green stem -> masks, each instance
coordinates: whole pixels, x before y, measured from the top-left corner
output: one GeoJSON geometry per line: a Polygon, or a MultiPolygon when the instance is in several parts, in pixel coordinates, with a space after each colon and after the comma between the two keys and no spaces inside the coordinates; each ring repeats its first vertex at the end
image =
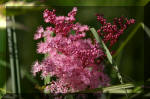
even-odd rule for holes
{"type": "MultiPolygon", "coordinates": [[[[108,59],[108,60],[112,66],[113,66],[116,71],[118,78],[121,84],[124,84],[122,77],[119,71],[118,67],[115,63],[112,57],[110,52],[103,41],[102,40],[99,36],[95,29],[94,28],[90,28],[90,29],[94,36],[97,41],[103,49],[108,59]]],[[[128,92],[126,90],[126,89],[124,89],[126,93],[128,92]]],[[[126,95],[128,97],[127,93],[126,95]]]]}
{"type": "MultiPolygon", "coordinates": [[[[15,68],[13,54],[13,46],[12,37],[12,33],[11,28],[7,28],[8,44],[9,55],[9,59],[11,68],[11,72],[12,86],[12,92],[15,93],[17,92],[16,81],[15,72],[15,68]]],[[[7,20],[10,20],[10,18],[8,15],[7,20]]]]}
{"type": "Polygon", "coordinates": [[[142,21],[141,25],[143,29],[150,38],[150,30],[148,26],[146,26],[142,21]]]}
{"type": "MultiPolygon", "coordinates": [[[[21,93],[21,89],[20,78],[20,69],[19,64],[18,53],[17,44],[17,40],[16,35],[15,28],[13,25],[13,33],[14,47],[15,60],[16,66],[16,71],[17,79],[17,83],[18,93],[20,94],[21,93]]],[[[15,24],[15,20],[14,16],[12,16],[12,20],[13,24],[15,24]]]]}
{"type": "MultiPolygon", "coordinates": [[[[12,84],[12,92],[15,93],[19,94],[21,93],[20,80],[20,75],[19,62],[18,57],[17,42],[15,28],[15,26],[11,27],[13,28],[9,27],[7,28],[8,38],[8,42],[9,56],[10,60],[9,58],[11,70],[12,84]]],[[[15,21],[14,16],[9,17],[8,15],[7,20],[12,21],[15,25],[15,21]]]]}
{"type": "Polygon", "coordinates": [[[126,92],[123,92],[124,91],[124,89],[127,89],[127,93],[132,93],[133,91],[130,89],[129,88],[132,88],[135,87],[135,85],[131,83],[128,84],[114,85],[114,86],[110,86],[110,87],[104,87],[104,88],[95,88],[95,89],[86,90],[86,91],[80,91],[76,93],[94,93],[94,92],[103,92],[103,93],[118,93],[119,92],[119,93],[123,93],[123,94],[126,93],[126,92]],[[128,89],[127,88],[128,88],[128,89]],[[120,92],[119,91],[120,91],[120,92]]]}

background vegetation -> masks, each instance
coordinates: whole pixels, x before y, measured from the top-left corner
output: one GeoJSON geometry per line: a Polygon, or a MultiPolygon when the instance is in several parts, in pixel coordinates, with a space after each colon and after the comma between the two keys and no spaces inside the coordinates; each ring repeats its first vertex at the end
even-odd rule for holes
{"type": "MultiPolygon", "coordinates": [[[[31,73],[31,66],[33,62],[37,59],[41,60],[43,57],[43,55],[36,54],[36,44],[38,41],[33,41],[33,36],[37,28],[37,26],[42,25],[44,26],[49,25],[44,23],[42,16],[42,13],[45,8],[51,9],[55,7],[57,15],[65,15],[71,10],[73,6],[77,6],[79,10],[78,11],[76,19],[82,24],[86,24],[97,29],[98,29],[99,25],[96,19],[95,13],[105,14],[103,15],[112,23],[112,19],[116,17],[125,16],[129,18],[136,18],[136,24],[132,25],[120,38],[117,44],[113,48],[116,52],[113,57],[119,69],[124,82],[126,85],[129,98],[137,99],[137,97],[141,99],[141,97],[150,97],[149,88],[150,77],[149,72],[149,64],[150,66],[149,60],[150,52],[149,54],[150,44],[150,22],[149,8],[148,6],[150,1],[146,0],[112,0],[61,0],[17,0],[1,0],[0,3],[0,98],[6,93],[13,93],[14,91],[12,87],[13,86],[12,82],[13,80],[11,72],[10,64],[9,51],[8,41],[7,28],[11,28],[13,32],[15,31],[17,39],[18,58],[19,62],[21,83],[20,81],[21,93],[27,93],[29,94],[34,93],[38,93],[42,92],[44,80],[43,82],[39,77],[33,77],[31,73]],[[10,17],[14,16],[15,23],[11,20],[6,21],[6,17],[10,17]]],[[[120,83],[116,74],[116,71],[114,71],[111,64],[106,65],[106,72],[108,72],[111,78],[111,82],[112,86],[117,85],[114,87],[104,89],[109,93],[103,95],[102,99],[126,99],[127,97],[125,91],[117,88],[121,88],[120,83]]],[[[16,80],[16,88],[19,84],[16,80]]],[[[15,76],[19,75],[19,71],[15,76]]],[[[17,59],[15,56],[15,60],[17,59]]]]}

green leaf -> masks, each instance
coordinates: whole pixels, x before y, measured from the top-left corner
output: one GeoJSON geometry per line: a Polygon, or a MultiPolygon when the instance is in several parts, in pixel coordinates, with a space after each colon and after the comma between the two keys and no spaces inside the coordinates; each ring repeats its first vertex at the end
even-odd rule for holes
{"type": "Polygon", "coordinates": [[[134,93],[141,93],[142,91],[142,87],[140,86],[138,86],[131,91],[134,93]]]}
{"type": "MultiPolygon", "coordinates": [[[[108,48],[106,47],[105,43],[102,41],[102,39],[99,37],[98,33],[96,31],[94,28],[90,28],[91,32],[92,32],[95,38],[100,45],[103,48],[104,52],[106,55],[108,59],[108,60],[112,66],[114,67],[115,70],[115,69],[119,80],[121,84],[125,84],[123,83],[123,80],[118,68],[111,55],[110,51],[108,50],[108,48]]],[[[123,88],[125,90],[125,93],[127,93],[127,90],[123,88]]],[[[126,94],[127,95],[127,94],[126,94]]],[[[127,96],[128,97],[128,96],[127,96]]]]}
{"type": "Polygon", "coordinates": [[[56,35],[53,31],[51,34],[52,37],[56,36],[56,35]]]}
{"type": "MultiPolygon", "coordinates": [[[[47,75],[44,79],[44,85],[50,84],[51,80],[51,78],[49,74],[48,77],[47,75]]],[[[48,57],[48,54],[45,54],[44,56],[45,58],[48,57]]],[[[55,34],[53,31],[51,35],[54,36],[55,34]]],[[[47,38],[44,38],[44,42],[46,39],[47,38]]],[[[45,93],[49,93],[47,92],[45,91],[45,93]]]]}
{"type": "Polygon", "coordinates": [[[45,77],[44,80],[44,84],[46,85],[50,83],[51,77],[49,75],[45,77]]]}
{"type": "MultiPolygon", "coordinates": [[[[136,87],[137,86],[132,83],[127,83],[129,84],[123,84],[115,85],[103,88],[97,88],[89,90],[81,91],[77,92],[80,93],[92,93],[100,91],[100,92],[107,93],[117,93],[118,95],[118,93],[122,94],[131,93],[135,93],[132,89],[136,87]],[[124,90],[125,88],[126,90],[127,91],[124,90]]],[[[135,92],[138,93],[139,93],[139,91],[135,92]]]]}
{"type": "Polygon", "coordinates": [[[90,28],[90,29],[98,43],[100,43],[100,44],[103,48],[104,51],[107,56],[108,59],[111,64],[113,64],[112,57],[110,52],[102,40],[99,36],[95,29],[94,28],[90,28]]]}
{"type": "Polygon", "coordinates": [[[127,84],[124,84],[116,85],[104,88],[103,90],[105,91],[110,90],[115,90],[123,88],[131,88],[135,87],[135,85],[131,83],[127,84]]]}
{"type": "Polygon", "coordinates": [[[0,89],[0,93],[1,93],[5,94],[6,92],[6,90],[1,88],[0,89]]]}
{"type": "Polygon", "coordinates": [[[5,93],[6,95],[6,90],[1,88],[0,89],[0,99],[4,96],[5,93]]]}
{"type": "Polygon", "coordinates": [[[5,16],[0,13],[0,29],[6,28],[6,16],[5,16]]]}
{"type": "Polygon", "coordinates": [[[141,25],[144,30],[149,37],[150,37],[150,31],[149,27],[148,27],[143,23],[141,23],[141,25]]]}
{"type": "Polygon", "coordinates": [[[70,33],[73,35],[75,35],[75,31],[73,30],[72,29],[70,33]]]}

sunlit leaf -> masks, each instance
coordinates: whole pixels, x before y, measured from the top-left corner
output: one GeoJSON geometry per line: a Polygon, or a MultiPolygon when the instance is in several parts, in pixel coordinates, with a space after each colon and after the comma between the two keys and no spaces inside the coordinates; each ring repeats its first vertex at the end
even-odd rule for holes
{"type": "Polygon", "coordinates": [[[140,86],[135,87],[132,91],[134,93],[141,93],[142,91],[142,87],[140,86]]]}
{"type": "Polygon", "coordinates": [[[7,25],[7,29],[8,27],[15,27],[16,29],[23,29],[23,30],[27,30],[27,27],[24,26],[24,25],[21,24],[16,22],[16,23],[13,23],[14,22],[8,21],[6,22],[6,16],[4,16],[0,14],[0,29],[3,29],[6,28],[7,25]],[[6,23],[7,23],[7,24],[6,23]]]}
{"type": "Polygon", "coordinates": [[[6,17],[0,13],[0,30],[2,28],[6,28],[6,17]]]}
{"type": "Polygon", "coordinates": [[[6,6],[11,6],[15,7],[20,6],[34,6],[36,4],[33,2],[29,3],[22,1],[10,1],[4,4],[6,6]]]}
{"type": "Polygon", "coordinates": [[[1,88],[0,89],[0,99],[4,96],[5,93],[6,95],[6,90],[1,88]]]}
{"type": "Polygon", "coordinates": [[[18,15],[26,13],[29,13],[29,11],[37,11],[41,10],[41,9],[46,7],[46,6],[42,4],[38,4],[38,7],[37,5],[36,7],[37,4],[35,4],[39,1],[32,2],[18,1],[9,1],[4,4],[0,5],[0,13],[3,13],[5,16],[7,13],[7,16],[18,15]]]}

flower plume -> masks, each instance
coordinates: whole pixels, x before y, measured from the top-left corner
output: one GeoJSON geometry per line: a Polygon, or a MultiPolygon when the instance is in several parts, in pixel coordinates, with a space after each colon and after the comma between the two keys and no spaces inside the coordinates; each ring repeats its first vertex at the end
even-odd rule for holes
{"type": "MultiPolygon", "coordinates": [[[[109,78],[104,72],[104,65],[101,59],[101,58],[105,56],[105,55],[101,47],[97,42],[96,40],[91,40],[93,39],[87,38],[85,39],[87,31],[89,31],[89,26],[87,25],[83,25],[76,21],[75,17],[77,13],[77,9],[75,6],[68,14],[67,16],[56,16],[55,12],[57,11],[55,10],[49,11],[51,10],[46,9],[43,14],[44,21],[51,24],[51,26],[48,26],[44,29],[42,26],[38,27],[36,34],[35,33],[34,38],[35,40],[39,39],[44,38],[44,41],[39,42],[37,45],[37,53],[41,54],[45,54],[46,56],[41,62],[37,61],[35,63],[32,68],[33,75],[36,75],[36,73],[41,72],[42,79],[48,76],[55,77],[56,79],[51,81],[49,85],[46,86],[46,90],[50,91],[52,93],[64,93],[82,91],[87,89],[91,89],[98,88],[99,86],[103,87],[109,85],[109,78]],[[74,34],[71,34],[73,30],[74,34]]],[[[116,42],[118,38],[123,32],[127,27],[129,25],[133,23],[134,23],[134,19],[129,20],[125,18],[126,23],[124,25],[122,22],[124,18],[121,17],[120,19],[114,19],[114,25],[110,24],[112,23],[107,23],[105,18],[103,16],[97,15],[97,20],[101,23],[102,27],[98,30],[97,30],[100,36],[103,36],[103,40],[105,43],[110,42],[110,46],[112,46],[116,42]],[[117,27],[119,26],[120,28],[117,27]]]]}

